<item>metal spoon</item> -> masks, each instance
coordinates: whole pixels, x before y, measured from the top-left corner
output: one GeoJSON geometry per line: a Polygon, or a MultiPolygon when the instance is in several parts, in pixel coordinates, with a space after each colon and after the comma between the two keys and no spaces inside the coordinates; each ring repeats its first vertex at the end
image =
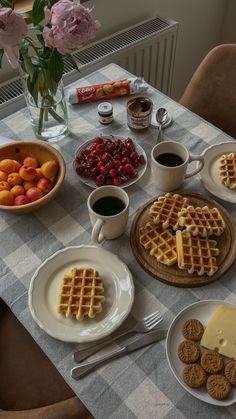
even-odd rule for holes
{"type": "Polygon", "coordinates": [[[157,142],[162,140],[162,126],[166,121],[168,114],[167,110],[165,108],[161,107],[162,108],[158,108],[156,112],[156,119],[159,125],[157,140],[157,142]]]}

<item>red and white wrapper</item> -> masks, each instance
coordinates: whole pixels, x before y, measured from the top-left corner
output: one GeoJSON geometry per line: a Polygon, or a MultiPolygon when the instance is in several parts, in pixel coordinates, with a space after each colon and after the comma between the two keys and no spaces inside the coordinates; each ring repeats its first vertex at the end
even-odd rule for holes
{"type": "Polygon", "coordinates": [[[133,94],[139,94],[145,92],[148,88],[148,86],[144,79],[139,77],[135,77],[137,78],[132,78],[116,81],[109,83],[104,83],[95,85],[79,87],[69,90],[68,99],[71,104],[83,103],[88,102],[92,102],[100,100],[108,100],[119,97],[132,95],[133,94]]]}

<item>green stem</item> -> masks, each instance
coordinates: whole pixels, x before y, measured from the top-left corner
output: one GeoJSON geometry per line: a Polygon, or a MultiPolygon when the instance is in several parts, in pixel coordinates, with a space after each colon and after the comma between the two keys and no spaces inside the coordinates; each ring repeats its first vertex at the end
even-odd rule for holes
{"type": "Polygon", "coordinates": [[[60,123],[63,123],[64,122],[64,118],[60,117],[52,108],[48,108],[48,111],[54,118],[56,120],[60,123]]]}
{"type": "Polygon", "coordinates": [[[42,130],[43,126],[44,109],[42,106],[40,109],[39,121],[38,130],[38,135],[41,135],[42,130]]]}

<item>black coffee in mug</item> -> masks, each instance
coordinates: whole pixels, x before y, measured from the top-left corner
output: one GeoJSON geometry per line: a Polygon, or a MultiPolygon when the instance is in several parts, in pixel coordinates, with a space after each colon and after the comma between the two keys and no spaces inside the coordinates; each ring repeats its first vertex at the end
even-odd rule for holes
{"type": "Polygon", "coordinates": [[[125,209],[125,205],[123,201],[121,199],[114,196],[106,196],[101,198],[100,198],[94,203],[92,207],[93,211],[100,215],[105,216],[112,216],[118,214],[124,210],[125,209]]]}
{"type": "Polygon", "coordinates": [[[184,160],[179,155],[172,153],[165,153],[158,155],[155,159],[158,163],[163,165],[164,166],[174,167],[182,165],[184,162],[184,160]]]}

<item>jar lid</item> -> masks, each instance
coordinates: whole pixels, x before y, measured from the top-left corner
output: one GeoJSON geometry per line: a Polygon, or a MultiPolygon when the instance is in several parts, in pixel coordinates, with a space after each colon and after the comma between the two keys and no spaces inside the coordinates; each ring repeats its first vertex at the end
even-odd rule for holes
{"type": "Polygon", "coordinates": [[[103,114],[106,115],[112,112],[113,108],[112,104],[108,102],[103,102],[99,104],[97,108],[98,112],[103,114]]]}

